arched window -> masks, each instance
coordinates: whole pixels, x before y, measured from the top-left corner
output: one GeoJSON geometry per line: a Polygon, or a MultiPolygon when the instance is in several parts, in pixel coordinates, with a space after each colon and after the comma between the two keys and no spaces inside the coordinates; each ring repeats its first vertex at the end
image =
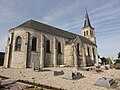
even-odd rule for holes
{"type": "Polygon", "coordinates": [[[87,36],[88,35],[88,31],[86,31],[87,36]]]}
{"type": "Polygon", "coordinates": [[[93,31],[90,31],[91,36],[93,36],[93,31]]]}
{"type": "Polygon", "coordinates": [[[88,56],[90,56],[90,50],[88,46],[87,48],[88,56]]]}
{"type": "Polygon", "coordinates": [[[61,53],[61,43],[59,41],[58,46],[58,53],[61,53]]]}
{"type": "Polygon", "coordinates": [[[79,44],[77,44],[77,55],[80,55],[79,48],[79,44]]]}
{"type": "Polygon", "coordinates": [[[50,40],[47,40],[46,43],[46,51],[47,53],[50,52],[50,40]]]}
{"type": "Polygon", "coordinates": [[[37,43],[36,45],[37,41],[37,40],[35,36],[32,40],[32,51],[36,51],[36,47],[37,43]]]}
{"type": "Polygon", "coordinates": [[[85,31],[84,32],[84,36],[86,36],[85,31]]]}
{"type": "Polygon", "coordinates": [[[19,36],[16,38],[15,51],[21,51],[22,38],[19,36]]]}

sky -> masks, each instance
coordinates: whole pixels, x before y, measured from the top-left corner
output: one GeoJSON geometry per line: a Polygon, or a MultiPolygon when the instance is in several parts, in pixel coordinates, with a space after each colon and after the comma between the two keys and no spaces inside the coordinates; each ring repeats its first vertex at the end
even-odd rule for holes
{"type": "Polygon", "coordinates": [[[65,30],[71,32],[78,34],[81,34],[81,29],[82,29],[85,17],[85,9],[87,6],[87,9],[90,19],[92,27],[96,28],[95,29],[95,33],[97,41],[98,50],[98,54],[102,57],[110,57],[117,58],[118,51],[119,53],[120,51],[120,0],[0,0],[0,52],[5,52],[5,47],[7,42],[8,34],[10,29],[15,27],[27,21],[32,19],[37,21],[51,25],[65,30]]]}

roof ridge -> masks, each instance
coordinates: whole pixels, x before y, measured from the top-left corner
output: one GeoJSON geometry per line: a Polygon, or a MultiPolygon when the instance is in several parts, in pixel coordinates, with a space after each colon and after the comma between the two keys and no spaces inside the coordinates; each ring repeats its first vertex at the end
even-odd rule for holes
{"type": "Polygon", "coordinates": [[[86,38],[86,41],[84,38],[86,37],[83,37],[83,36],[67,31],[56,27],[43,23],[39,22],[35,20],[31,20],[33,19],[29,20],[18,26],[16,28],[24,27],[27,28],[31,28],[36,30],[40,30],[40,31],[52,34],[64,37],[71,39],[77,37],[75,36],[80,36],[83,40],[81,41],[87,42],[91,44],[93,44],[93,42],[92,42],[86,38]]]}
{"type": "Polygon", "coordinates": [[[64,30],[60,28],[55,27],[46,23],[42,23],[38,21],[32,19],[27,21],[31,21],[42,24],[53,28],[58,29],[62,31],[64,31],[72,34],[79,35],[72,32],[65,30],[64,30]]]}

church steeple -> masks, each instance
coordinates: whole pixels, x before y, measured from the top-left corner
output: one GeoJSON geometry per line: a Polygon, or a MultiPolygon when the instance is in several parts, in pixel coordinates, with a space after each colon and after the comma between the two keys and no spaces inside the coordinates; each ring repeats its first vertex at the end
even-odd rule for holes
{"type": "Polygon", "coordinates": [[[84,24],[84,27],[82,28],[91,27],[92,28],[89,17],[87,10],[86,11],[84,24]]]}
{"type": "Polygon", "coordinates": [[[83,36],[90,40],[95,44],[96,44],[96,39],[94,29],[91,25],[89,17],[87,10],[86,9],[85,18],[84,25],[82,29],[82,36],[83,36]]]}

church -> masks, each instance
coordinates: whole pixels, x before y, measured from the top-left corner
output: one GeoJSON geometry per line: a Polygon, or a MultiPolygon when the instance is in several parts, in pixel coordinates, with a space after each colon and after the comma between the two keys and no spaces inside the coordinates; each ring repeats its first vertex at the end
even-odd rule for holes
{"type": "Polygon", "coordinates": [[[9,30],[9,34],[7,43],[5,51],[4,67],[9,68],[30,68],[37,67],[41,68],[46,67],[57,67],[61,65],[65,65],[71,67],[80,67],[93,66],[94,64],[98,64],[98,59],[97,46],[96,42],[95,31],[93,27],[91,25],[88,13],[86,10],[84,25],[81,31],[82,31],[82,35],[72,33],[55,27],[45,24],[39,22],[34,20],[29,20],[22,24],[16,27],[9,30]]]}

